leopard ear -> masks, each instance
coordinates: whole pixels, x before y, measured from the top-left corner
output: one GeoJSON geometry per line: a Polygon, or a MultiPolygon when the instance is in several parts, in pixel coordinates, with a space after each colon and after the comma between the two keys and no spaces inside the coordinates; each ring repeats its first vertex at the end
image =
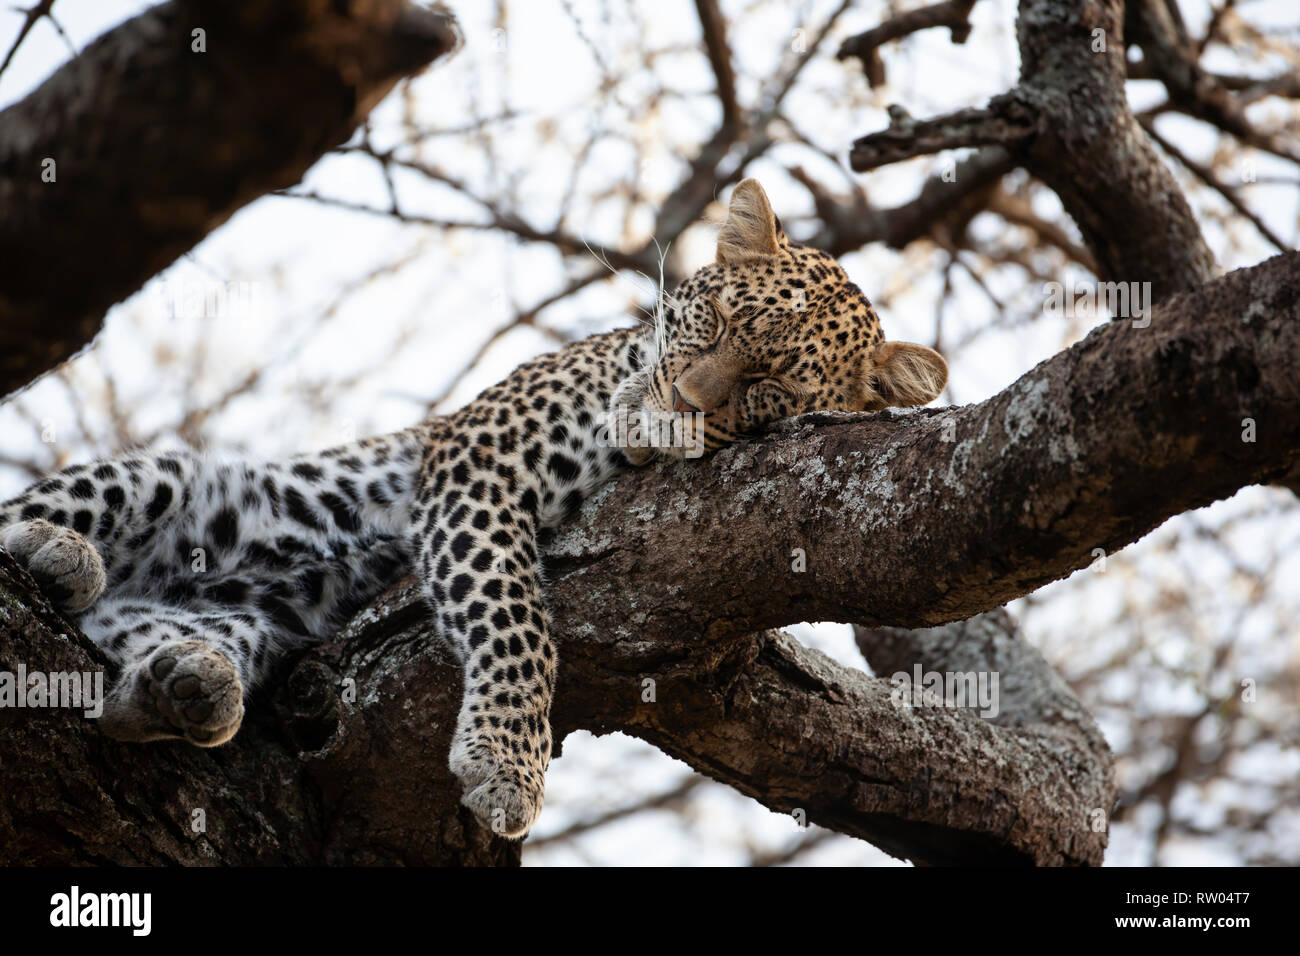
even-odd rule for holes
{"type": "Polygon", "coordinates": [[[941,355],[928,347],[906,342],[883,342],[870,355],[871,367],[867,369],[868,381],[869,407],[909,406],[926,404],[936,398],[945,387],[948,377],[947,364],[941,355]]]}
{"type": "Polygon", "coordinates": [[[716,259],[718,264],[734,264],[759,258],[777,255],[786,244],[786,239],[765,192],[757,180],[750,178],[738,184],[732,194],[727,218],[718,237],[716,259]]]}

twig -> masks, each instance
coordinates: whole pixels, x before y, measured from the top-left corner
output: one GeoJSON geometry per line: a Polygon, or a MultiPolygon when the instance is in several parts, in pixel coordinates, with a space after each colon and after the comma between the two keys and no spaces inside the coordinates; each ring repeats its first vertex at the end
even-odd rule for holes
{"type": "Polygon", "coordinates": [[[936,27],[949,27],[952,43],[964,44],[970,33],[969,16],[976,0],[946,0],[935,4],[900,13],[876,27],[845,40],[836,55],[836,59],[843,60],[853,57],[861,59],[869,85],[874,88],[885,84],[884,66],[878,49],[885,44],[919,31],[936,27]]]}
{"type": "MultiPolygon", "coordinates": [[[[25,19],[14,41],[0,65],[0,76],[7,69],[20,46],[36,23],[44,16],[50,16],[55,0],[40,0],[25,11],[25,19]]],[[[66,35],[59,26],[55,24],[57,30],[67,40],[66,35]]]]}
{"type": "Polygon", "coordinates": [[[718,96],[723,114],[723,126],[729,129],[739,129],[743,120],[736,93],[734,70],[726,34],[726,21],[718,6],[717,0],[696,0],[696,7],[702,30],[706,52],[716,79],[718,96]]]}
{"type": "Polygon", "coordinates": [[[864,136],[854,142],[850,155],[850,164],[854,171],[863,172],[906,159],[956,148],[997,145],[1013,149],[1024,145],[1035,135],[1038,121],[1037,113],[1009,93],[993,98],[986,109],[968,108],[926,120],[915,121],[900,107],[891,107],[891,125],[884,130],[864,136]]]}
{"type": "Polygon", "coordinates": [[[1211,168],[1192,159],[1172,142],[1158,133],[1153,122],[1149,119],[1142,119],[1141,124],[1151,138],[1166,152],[1204,183],[1219,193],[1237,212],[1250,221],[1263,236],[1281,252],[1289,251],[1290,247],[1257,215],[1241,200],[1233,189],[1221,180],[1211,168]]]}

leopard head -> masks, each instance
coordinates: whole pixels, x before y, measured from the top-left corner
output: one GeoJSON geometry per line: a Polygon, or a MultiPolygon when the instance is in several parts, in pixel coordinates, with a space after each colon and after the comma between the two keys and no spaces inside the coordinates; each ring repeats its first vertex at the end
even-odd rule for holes
{"type": "Polygon", "coordinates": [[[653,334],[648,339],[643,368],[620,385],[611,402],[611,420],[622,415],[625,455],[639,465],[657,453],[692,458],[730,444],[775,420],[817,410],[858,411],[923,404],[935,399],[947,382],[947,364],[936,351],[916,344],[884,341],[880,320],[866,297],[829,254],[794,244],[787,238],[760,184],[751,178],[736,186],[717,242],[716,260],[697,271],[663,301],[653,334]]]}

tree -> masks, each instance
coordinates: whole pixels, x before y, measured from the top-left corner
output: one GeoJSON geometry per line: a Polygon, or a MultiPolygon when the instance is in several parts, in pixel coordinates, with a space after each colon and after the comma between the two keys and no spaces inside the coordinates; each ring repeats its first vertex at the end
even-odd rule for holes
{"type": "MultiPolygon", "coordinates": [[[[1284,136],[1259,131],[1243,114],[1252,97],[1295,94],[1293,83],[1210,74],[1196,64],[1228,13],[1193,41],[1171,4],[1022,0],[1017,25],[1021,81],[983,106],[919,121],[895,107],[888,128],[859,138],[850,155],[856,172],[961,146],[979,149],[925,183],[912,202],[881,210],[859,190],[845,199],[802,168],[791,169],[816,208],[810,241],[839,254],[875,241],[901,248],[923,238],[959,257],[981,243],[973,219],[986,210],[1030,231],[1046,248],[1126,290],[1150,283],[1151,310],[1128,310],[978,405],[899,413],[805,416],[700,464],[632,472],[596,498],[546,548],[561,657],[555,739],[575,729],[632,733],[772,808],[920,862],[1100,863],[1117,789],[1110,752],[1088,709],[1026,642],[1003,605],[1123,547],[1170,518],[1257,483],[1295,484],[1300,462],[1300,394],[1288,361],[1300,352],[1300,260],[1290,252],[1220,278],[1192,208],[1152,141],[1179,159],[1150,116],[1132,112],[1124,81],[1138,72],[1161,80],[1171,108],[1204,119],[1251,147],[1295,161],[1284,136]],[[900,707],[898,688],[810,651],[776,628],[807,620],[853,621],[858,645],[875,672],[1000,673],[1004,682],[996,718],[952,707],[900,707]],[[1009,186],[1019,169],[1053,190],[1082,239],[1037,213],[1031,190],[1009,186]]],[[[232,746],[213,752],[114,745],[70,713],[0,714],[0,764],[7,768],[0,827],[8,861],[516,863],[520,849],[474,825],[444,762],[460,684],[455,663],[424,634],[425,611],[408,580],[363,613],[335,640],[294,660],[232,746]]],[[[755,108],[741,106],[727,19],[713,0],[696,0],[704,52],[714,75],[720,120],[658,212],[653,237],[674,240],[776,143],[785,98],[850,6],[846,2],[792,49],[785,70],[755,108]]],[[[491,228],[578,258],[593,251],[611,267],[651,273],[662,263],[652,240],[629,248],[591,243],[560,224],[544,229],[429,162],[375,143],[369,132],[343,149],[380,165],[395,218],[445,229],[491,228]],[[441,219],[408,211],[394,183],[397,170],[440,182],[478,205],[480,220],[441,219]]],[[[7,614],[0,669],[89,670],[103,659],[35,593],[22,571],[0,555],[0,591],[7,614]]],[[[937,25],[964,43],[973,3],[947,2],[906,12],[842,44],[876,86],[884,81],[880,46],[937,25]]],[[[601,280],[603,271],[587,269],[506,326],[535,325],[544,307],[601,280]]],[[[142,243],[132,256],[134,285],[185,246],[142,243]]],[[[1215,170],[1187,167],[1282,246],[1215,170]]],[[[297,194],[321,205],[339,202],[314,189],[297,194]]],[[[60,311],[99,321],[93,305],[60,311]]],[[[447,45],[420,46],[426,60],[447,45]]]]}

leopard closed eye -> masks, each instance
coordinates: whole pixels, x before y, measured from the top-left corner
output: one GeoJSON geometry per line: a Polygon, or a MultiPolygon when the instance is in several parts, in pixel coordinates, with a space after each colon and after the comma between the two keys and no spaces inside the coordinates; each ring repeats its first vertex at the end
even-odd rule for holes
{"type": "Polygon", "coordinates": [[[457,648],[464,665],[463,698],[448,760],[464,788],[462,802],[486,825],[513,837],[527,834],[540,812],[552,743],[549,719],[557,662],[539,577],[538,531],[559,523],[622,468],[661,455],[686,459],[721,448],[778,419],[816,410],[862,410],[930,402],[946,384],[947,368],[940,355],[919,345],[884,341],[877,313],[830,255],[788,241],[759,183],[748,179],[735,187],[714,260],[662,298],[654,324],[599,334],[528,362],[460,410],[399,432],[275,463],[252,463],[193,453],[135,455],[64,469],[0,506],[0,544],[25,565],[41,586],[122,669],[100,718],[104,733],[131,742],[178,738],[199,746],[220,746],[238,732],[247,691],[266,677],[278,655],[327,636],[403,574],[415,571],[429,600],[438,634],[457,648]],[[188,573],[201,558],[204,574],[188,573]]]}

